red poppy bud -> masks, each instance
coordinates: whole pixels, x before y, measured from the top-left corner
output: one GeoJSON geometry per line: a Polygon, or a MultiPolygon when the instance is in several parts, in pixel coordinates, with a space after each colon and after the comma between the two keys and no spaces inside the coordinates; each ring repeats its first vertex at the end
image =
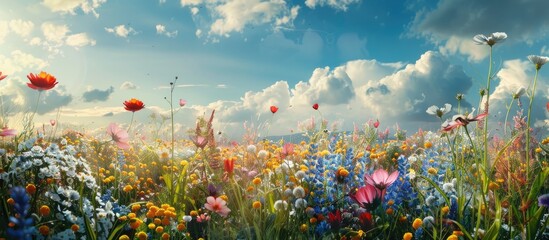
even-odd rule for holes
{"type": "Polygon", "coordinates": [[[271,106],[270,109],[270,110],[273,114],[277,112],[279,108],[275,106],[271,106]]]}
{"type": "Polygon", "coordinates": [[[313,104],[312,108],[315,110],[318,110],[319,106],[318,103],[314,103],[316,104],[313,104]]]}

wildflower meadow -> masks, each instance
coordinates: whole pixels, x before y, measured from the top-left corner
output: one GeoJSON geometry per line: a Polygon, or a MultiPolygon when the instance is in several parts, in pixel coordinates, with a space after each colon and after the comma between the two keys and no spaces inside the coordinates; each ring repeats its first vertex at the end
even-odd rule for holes
{"type": "MultiPolygon", "coordinates": [[[[535,78],[508,97],[509,104],[520,107],[517,113],[507,112],[504,124],[493,121],[490,107],[491,85],[497,71],[492,66],[492,50],[508,38],[506,33],[474,36],[473,41],[490,49],[490,64],[483,89],[479,89],[481,100],[477,108],[462,108],[459,103],[465,95],[456,92],[456,102],[434,103],[424,113],[440,121],[440,128],[429,131],[418,129],[414,134],[396,127],[382,132],[379,121],[364,119],[364,124],[350,131],[333,131],[322,116],[317,124],[313,120],[294,138],[259,137],[257,128],[244,125],[246,134],[240,139],[219,140],[214,122],[217,113],[215,109],[198,118],[185,136],[176,135],[174,128],[174,114],[188,102],[175,99],[175,79],[166,100],[171,110],[166,122],[172,129],[148,138],[137,138],[134,116],[148,106],[133,95],[120,101],[120,107],[132,114],[129,122],[111,123],[100,130],[101,134],[89,135],[75,129],[59,128],[60,119],[53,119],[48,126],[37,126],[34,120],[39,104],[26,114],[21,128],[14,128],[2,107],[2,128],[0,132],[0,239],[88,239],[92,240],[167,239],[518,239],[549,239],[548,219],[549,195],[548,167],[549,139],[530,118],[532,112],[549,111],[549,106],[533,105],[539,75],[544,74],[543,65],[549,61],[548,56],[527,56],[535,72],[535,78]],[[494,132],[492,124],[502,124],[503,131],[494,132]]],[[[27,84],[39,96],[57,86],[56,74],[37,71],[29,74],[27,84]]],[[[264,112],[283,119],[278,106],[271,106],[264,112]]],[[[322,109],[322,104],[315,104],[310,107],[311,116],[322,109]]],[[[0,74],[1,82],[10,81],[10,77],[0,74]]]]}

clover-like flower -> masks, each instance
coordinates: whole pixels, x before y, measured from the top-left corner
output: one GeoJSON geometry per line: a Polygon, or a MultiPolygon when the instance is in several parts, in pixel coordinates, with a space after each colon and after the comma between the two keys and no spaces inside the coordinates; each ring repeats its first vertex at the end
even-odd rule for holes
{"type": "Polygon", "coordinates": [[[446,103],[444,106],[440,108],[434,105],[428,108],[426,111],[428,114],[436,116],[440,118],[445,114],[450,112],[452,107],[451,104],[446,103]]]}
{"type": "Polygon", "coordinates": [[[546,56],[530,55],[528,57],[529,61],[535,64],[536,68],[536,70],[539,70],[545,63],[549,62],[549,57],[546,56]]]}
{"type": "Polygon", "coordinates": [[[477,44],[482,45],[487,45],[492,46],[497,43],[500,42],[504,41],[507,37],[507,34],[504,32],[497,32],[493,33],[488,36],[482,35],[484,34],[479,34],[473,37],[473,41],[477,44]]]}

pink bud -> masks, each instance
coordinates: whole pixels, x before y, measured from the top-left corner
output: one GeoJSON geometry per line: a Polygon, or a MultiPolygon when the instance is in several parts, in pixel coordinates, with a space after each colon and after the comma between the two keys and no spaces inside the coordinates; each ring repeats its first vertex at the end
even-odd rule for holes
{"type": "Polygon", "coordinates": [[[379,120],[375,120],[377,121],[373,123],[374,128],[378,128],[380,124],[379,120]]]}
{"type": "Polygon", "coordinates": [[[51,126],[55,126],[56,122],[56,120],[52,120],[54,119],[50,120],[50,122],[51,126]]]}
{"type": "Polygon", "coordinates": [[[179,102],[180,107],[182,107],[186,105],[187,101],[183,99],[180,99],[179,102]]]}

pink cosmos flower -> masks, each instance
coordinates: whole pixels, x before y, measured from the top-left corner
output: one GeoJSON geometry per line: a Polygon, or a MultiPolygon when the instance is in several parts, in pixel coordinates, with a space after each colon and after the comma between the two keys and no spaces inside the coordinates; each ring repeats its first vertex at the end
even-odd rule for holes
{"type": "Polygon", "coordinates": [[[0,131],[0,137],[13,136],[17,135],[16,134],[16,130],[14,129],[10,129],[7,127],[3,127],[0,131]]]}
{"type": "Polygon", "coordinates": [[[362,207],[367,208],[369,204],[370,205],[373,204],[375,200],[380,198],[380,191],[373,185],[366,185],[366,186],[359,188],[355,193],[350,195],[351,198],[355,201],[362,207]]]}
{"type": "Polygon", "coordinates": [[[107,130],[107,134],[111,136],[112,139],[116,144],[119,148],[124,149],[126,150],[130,148],[130,146],[128,142],[129,141],[129,137],[128,133],[124,130],[118,127],[117,123],[112,123],[108,126],[107,130]]]}
{"type": "Polygon", "coordinates": [[[209,210],[215,212],[224,217],[228,217],[227,216],[231,211],[226,205],[226,201],[221,198],[215,198],[211,196],[207,197],[207,203],[204,204],[204,207],[209,210]]]}
{"type": "Polygon", "coordinates": [[[443,131],[450,131],[458,127],[468,125],[470,122],[477,121],[484,119],[488,114],[487,112],[478,115],[474,117],[473,118],[473,114],[474,110],[468,116],[460,115],[456,115],[453,117],[453,121],[450,122],[446,121],[443,125],[443,131]]]}
{"type": "Polygon", "coordinates": [[[371,176],[367,174],[366,173],[364,177],[367,184],[372,185],[378,189],[381,190],[381,198],[383,198],[385,194],[386,190],[386,188],[390,185],[397,179],[399,175],[398,171],[394,171],[389,175],[387,171],[383,169],[377,169],[371,176]]]}

